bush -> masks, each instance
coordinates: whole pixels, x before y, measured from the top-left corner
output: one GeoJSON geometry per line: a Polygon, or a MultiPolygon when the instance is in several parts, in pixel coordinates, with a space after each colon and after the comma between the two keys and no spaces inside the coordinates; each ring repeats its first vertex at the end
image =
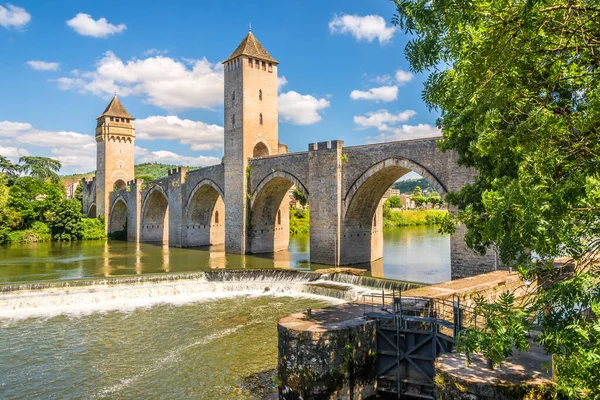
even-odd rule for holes
{"type": "Polygon", "coordinates": [[[27,243],[43,242],[51,240],[51,231],[49,226],[43,222],[37,221],[32,224],[32,227],[28,229],[9,232],[5,237],[5,243],[16,243],[20,244],[27,243]]]}
{"type": "Polygon", "coordinates": [[[439,224],[447,213],[445,210],[392,210],[384,207],[383,213],[384,223],[384,227],[396,227],[418,225],[428,225],[439,224]]]}
{"type": "Polygon", "coordinates": [[[57,203],[53,211],[53,215],[51,221],[50,226],[54,240],[63,241],[74,241],[82,238],[83,230],[81,204],[78,200],[73,199],[71,200],[63,200],[57,203]]]}
{"type": "Polygon", "coordinates": [[[305,234],[309,233],[310,229],[310,214],[309,210],[297,209],[290,209],[290,233],[294,235],[295,234],[305,234]]]}
{"type": "Polygon", "coordinates": [[[127,240],[127,230],[125,227],[125,229],[118,231],[113,232],[108,234],[108,238],[112,240],[128,241],[127,240]]]}
{"type": "Polygon", "coordinates": [[[81,239],[86,240],[95,240],[106,239],[107,235],[106,236],[103,220],[98,218],[83,218],[81,221],[83,229],[81,239]]]}

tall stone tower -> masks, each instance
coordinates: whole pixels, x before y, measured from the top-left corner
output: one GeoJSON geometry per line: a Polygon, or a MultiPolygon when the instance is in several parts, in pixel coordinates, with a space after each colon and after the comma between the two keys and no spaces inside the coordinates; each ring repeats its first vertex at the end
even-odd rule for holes
{"type": "Polygon", "coordinates": [[[96,216],[105,216],[106,226],[108,227],[109,221],[108,217],[110,205],[108,201],[109,195],[113,190],[125,188],[127,181],[134,179],[134,151],[135,131],[133,123],[134,119],[127,111],[115,95],[102,114],[97,119],[95,137],[97,144],[97,164],[95,181],[96,189],[96,216]]]}
{"type": "Polygon", "coordinates": [[[223,62],[225,71],[224,110],[224,149],[226,225],[226,251],[241,254],[246,253],[247,239],[246,229],[248,200],[246,170],[249,158],[279,154],[278,132],[277,73],[278,62],[273,59],[250,31],[232,54],[223,62]]]}

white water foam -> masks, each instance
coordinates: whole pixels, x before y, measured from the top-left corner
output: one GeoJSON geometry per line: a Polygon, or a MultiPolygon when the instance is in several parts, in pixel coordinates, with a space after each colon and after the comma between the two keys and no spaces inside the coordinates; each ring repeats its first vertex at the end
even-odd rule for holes
{"type": "Polygon", "coordinates": [[[82,287],[60,288],[50,288],[26,292],[6,293],[0,295],[0,319],[11,320],[19,320],[33,317],[42,318],[49,318],[62,314],[74,316],[88,315],[96,312],[119,311],[128,312],[140,307],[148,307],[159,304],[167,304],[180,305],[197,302],[204,302],[241,296],[288,296],[321,299],[335,305],[350,300],[356,300],[362,296],[364,289],[346,290],[342,295],[331,297],[335,288],[328,287],[321,289],[310,283],[291,280],[270,280],[265,279],[226,281],[211,281],[201,278],[197,279],[169,282],[103,285],[93,285],[82,287]]]}

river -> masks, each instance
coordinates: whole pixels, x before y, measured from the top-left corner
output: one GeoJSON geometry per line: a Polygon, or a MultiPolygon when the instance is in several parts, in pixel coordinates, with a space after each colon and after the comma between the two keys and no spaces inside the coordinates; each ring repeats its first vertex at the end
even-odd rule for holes
{"type": "MultiPolygon", "coordinates": [[[[294,269],[307,270],[329,267],[309,263],[309,237],[305,235],[291,236],[289,250],[271,254],[242,256],[226,254],[222,245],[208,248],[172,248],[154,245],[114,241],[85,241],[70,243],[42,243],[0,246],[0,283],[76,279],[152,273],[204,271],[223,268],[232,269],[294,269]]],[[[384,258],[374,263],[354,266],[365,269],[373,277],[425,283],[439,283],[450,279],[450,240],[448,235],[440,235],[435,226],[411,226],[399,228],[389,228],[384,231],[384,258]]]]}
{"type": "MultiPolygon", "coordinates": [[[[310,308],[316,309],[345,300],[358,299],[371,290],[342,281],[316,280],[310,270],[325,267],[309,263],[308,237],[292,237],[289,251],[265,256],[226,256],[222,247],[207,249],[181,249],[121,242],[83,242],[67,244],[53,243],[0,247],[0,292],[0,398],[107,398],[249,399],[272,398],[276,394],[277,320],[283,316],[310,308]]],[[[437,234],[434,227],[393,228],[385,232],[384,260],[364,267],[371,276],[428,283],[446,280],[450,278],[449,237],[437,234]]]]}

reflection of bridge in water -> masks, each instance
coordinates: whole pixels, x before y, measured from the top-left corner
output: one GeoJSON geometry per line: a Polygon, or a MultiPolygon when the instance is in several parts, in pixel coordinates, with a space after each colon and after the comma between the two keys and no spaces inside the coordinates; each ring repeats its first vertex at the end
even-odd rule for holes
{"type": "MultiPolygon", "coordinates": [[[[128,241],[162,243],[177,247],[225,244],[225,252],[237,254],[276,253],[287,248],[289,243],[289,212],[288,191],[294,185],[304,194],[310,206],[310,261],[315,264],[344,265],[372,262],[383,258],[383,237],[382,196],[395,181],[412,170],[422,176],[444,197],[448,191],[456,190],[472,179],[472,172],[457,165],[457,155],[453,152],[442,153],[437,147],[436,138],[347,147],[339,140],[309,144],[307,152],[287,153],[287,146],[278,142],[277,83],[277,63],[250,32],[225,63],[225,109],[224,160],[222,164],[191,171],[181,167],[170,171],[168,177],[148,182],[133,178],[133,120],[116,97],[98,119],[96,138],[98,145],[98,167],[95,180],[84,183],[84,209],[91,214],[105,215],[108,232],[125,230],[128,241]]],[[[451,240],[452,278],[470,276],[495,269],[493,258],[476,256],[464,247],[464,230],[459,228],[451,240]]]]}

